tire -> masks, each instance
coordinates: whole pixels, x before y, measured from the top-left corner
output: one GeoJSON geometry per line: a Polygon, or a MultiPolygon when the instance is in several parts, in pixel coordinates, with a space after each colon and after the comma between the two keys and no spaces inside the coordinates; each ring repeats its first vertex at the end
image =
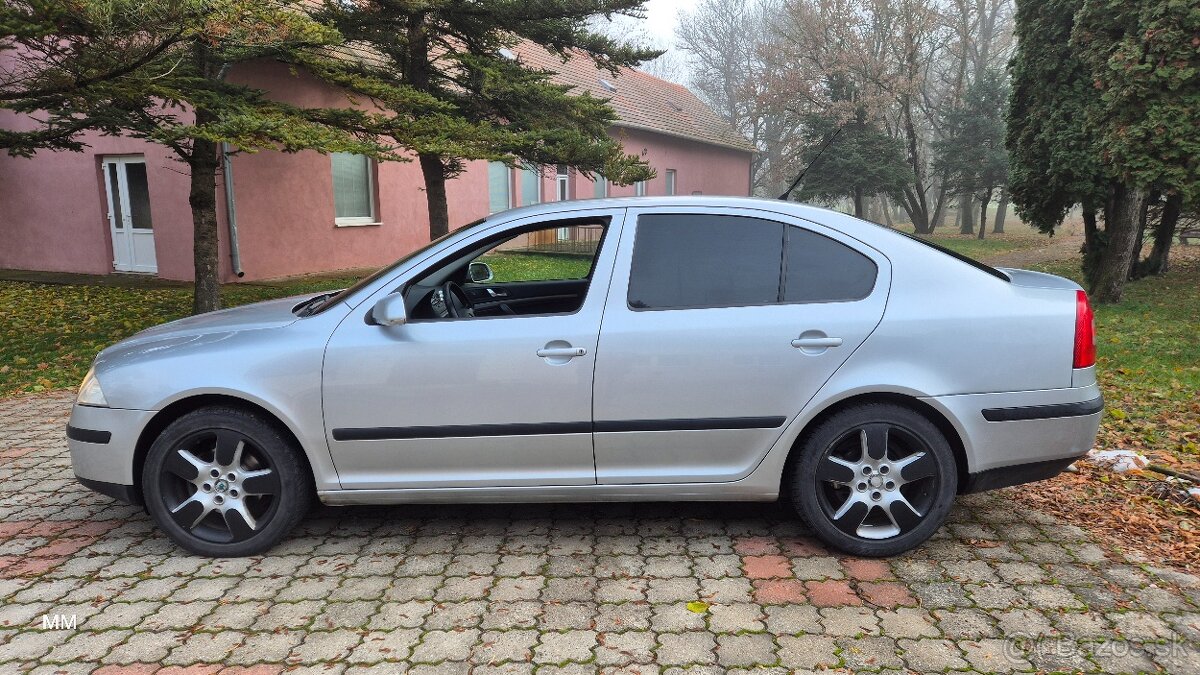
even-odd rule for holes
{"type": "Polygon", "coordinates": [[[149,448],[141,476],[146,508],[161,529],[181,547],[193,553],[211,557],[242,557],[263,553],[280,541],[310,511],[314,490],[311,474],[295,445],[287,440],[273,424],[245,410],[231,407],[211,407],[188,413],[168,425],[149,448]]]}
{"type": "Polygon", "coordinates": [[[852,555],[868,557],[887,557],[907,551],[927,540],[943,524],[957,491],[957,467],[952,449],[943,434],[928,419],[911,409],[888,402],[856,405],[831,415],[809,434],[788,477],[787,491],[796,510],[823,543],[852,555]]]}

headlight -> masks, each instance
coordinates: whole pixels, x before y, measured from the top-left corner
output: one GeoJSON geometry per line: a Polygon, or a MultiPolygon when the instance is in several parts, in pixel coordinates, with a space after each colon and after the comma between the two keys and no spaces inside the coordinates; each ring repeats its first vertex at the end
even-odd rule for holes
{"type": "Polygon", "coordinates": [[[84,405],[102,407],[107,407],[108,405],[98,380],[95,375],[93,366],[87,373],[79,388],[76,401],[77,404],[84,405]]]}

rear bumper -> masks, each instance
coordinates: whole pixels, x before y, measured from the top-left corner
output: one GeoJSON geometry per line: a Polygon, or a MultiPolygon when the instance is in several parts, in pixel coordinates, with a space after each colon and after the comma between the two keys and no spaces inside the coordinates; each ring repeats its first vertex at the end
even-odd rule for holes
{"type": "Polygon", "coordinates": [[[942,412],[951,420],[962,439],[968,466],[968,478],[960,488],[964,491],[980,491],[1040,480],[1055,475],[1093,447],[1103,411],[1103,403],[1097,384],[1087,386],[1048,390],[932,397],[924,400],[942,412]]]}

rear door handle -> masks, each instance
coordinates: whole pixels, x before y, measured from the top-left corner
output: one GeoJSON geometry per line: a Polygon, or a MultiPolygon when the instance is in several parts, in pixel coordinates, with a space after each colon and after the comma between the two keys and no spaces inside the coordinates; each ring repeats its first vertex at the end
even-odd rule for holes
{"type": "Polygon", "coordinates": [[[580,347],[555,347],[553,348],[545,348],[539,349],[536,353],[538,357],[547,358],[571,358],[584,356],[587,352],[586,348],[580,347]]]}
{"type": "Polygon", "coordinates": [[[508,293],[504,291],[498,291],[492,288],[487,288],[486,291],[489,296],[494,298],[499,297],[507,297],[508,293]]]}
{"type": "Polygon", "coordinates": [[[841,346],[843,342],[842,338],[836,337],[809,337],[794,339],[791,342],[791,346],[795,348],[806,349],[821,349],[841,346]]]}

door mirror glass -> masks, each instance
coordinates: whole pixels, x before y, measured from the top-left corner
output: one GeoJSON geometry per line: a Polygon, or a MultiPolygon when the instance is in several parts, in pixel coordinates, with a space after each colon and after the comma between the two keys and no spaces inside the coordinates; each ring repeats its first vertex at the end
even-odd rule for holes
{"type": "Polygon", "coordinates": [[[495,277],[490,267],[487,263],[481,262],[471,262],[468,267],[468,280],[473,283],[485,283],[490,281],[495,277]]]}
{"type": "Polygon", "coordinates": [[[383,326],[396,326],[406,323],[407,317],[403,293],[394,293],[381,298],[373,307],[370,315],[372,324],[383,326]]]}

